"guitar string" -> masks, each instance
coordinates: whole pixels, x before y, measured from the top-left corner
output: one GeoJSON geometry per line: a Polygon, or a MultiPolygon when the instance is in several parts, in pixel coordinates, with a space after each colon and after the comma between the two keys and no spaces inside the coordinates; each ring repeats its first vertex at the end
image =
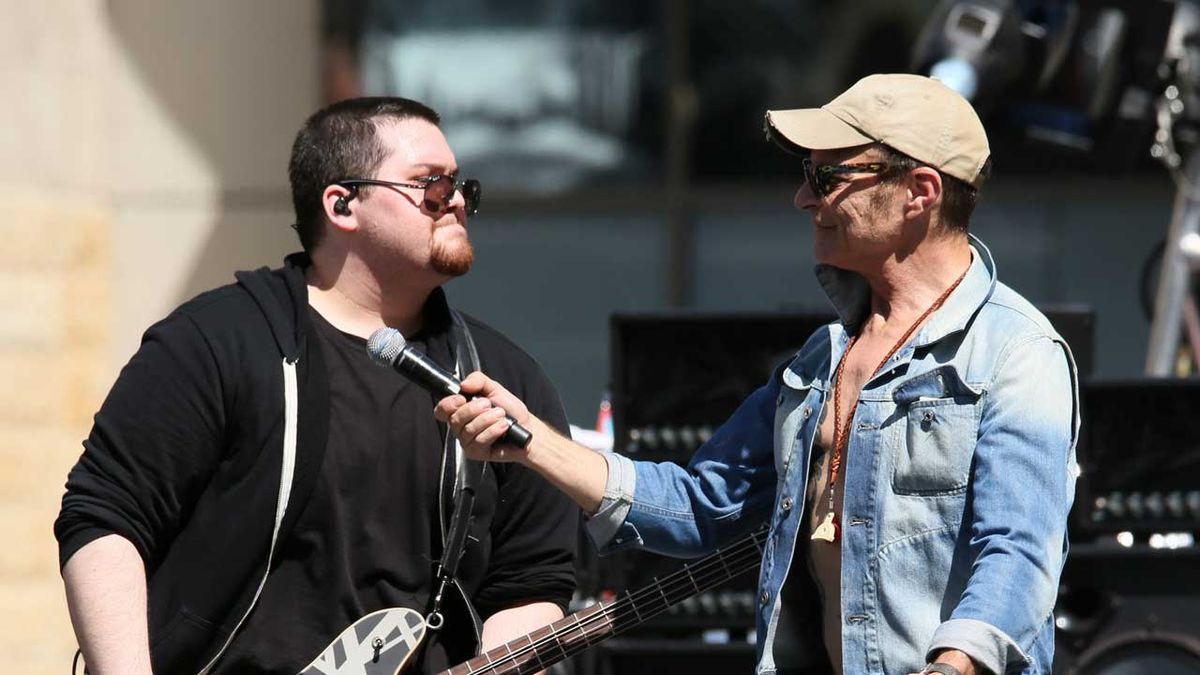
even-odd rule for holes
{"type": "MultiPolygon", "coordinates": [[[[568,623],[546,635],[475,669],[464,671],[462,675],[475,675],[479,673],[496,672],[515,664],[520,672],[531,666],[538,670],[544,669],[548,664],[536,653],[543,648],[552,645],[558,648],[551,656],[553,664],[586,649],[599,640],[589,637],[596,627],[605,626],[608,631],[601,639],[618,634],[644,620],[657,615],[677,603],[656,602],[656,607],[639,609],[635,608],[627,609],[617,606],[628,604],[630,599],[635,603],[657,593],[648,590],[630,594],[581,619],[568,623]],[[578,630],[582,641],[564,644],[557,639],[565,633],[578,630]],[[637,616],[638,622],[626,625],[623,621],[631,616],[637,616]],[[518,662],[532,652],[533,658],[522,663],[518,662]]],[[[752,556],[744,560],[728,560],[729,571],[695,568],[696,586],[707,587],[741,574],[754,568],[760,560],[757,552],[752,556]]],[[[664,592],[675,592],[681,584],[673,582],[660,584],[664,592]]],[[[690,580],[684,583],[685,588],[693,585],[690,580]]]]}
{"type": "MultiPolygon", "coordinates": [[[[639,620],[655,616],[680,601],[670,602],[664,596],[660,607],[640,610],[632,606],[653,596],[679,592],[690,586],[696,589],[704,590],[753,569],[760,561],[766,532],[763,528],[725,550],[718,549],[714,554],[668,575],[651,587],[640,589],[608,604],[600,603],[601,609],[574,623],[552,631],[548,634],[476,670],[469,665],[480,656],[465,663],[469,669],[461,675],[479,675],[516,661],[520,658],[558,641],[560,631],[579,629],[584,642],[558,645],[565,659],[590,647],[588,632],[599,625],[610,624],[613,636],[632,626],[621,626],[622,621],[632,616],[639,620]],[[631,604],[629,609],[617,606],[631,604]]],[[[539,670],[545,667],[539,660],[537,664],[539,670]]],[[[526,664],[518,664],[519,669],[526,664]]]]}
{"type": "MultiPolygon", "coordinates": [[[[661,595],[668,591],[673,592],[689,587],[710,587],[754,568],[759,562],[761,554],[755,547],[753,555],[743,560],[733,560],[736,555],[743,555],[749,551],[723,552],[727,560],[695,565],[665,578],[652,589],[643,589],[614,601],[581,620],[577,620],[575,625],[566,625],[496,660],[482,666],[480,670],[470,670],[462,675],[473,675],[494,671],[546,646],[556,643],[564,659],[589,648],[592,643],[587,634],[598,625],[607,625],[612,632],[604,637],[619,634],[633,625],[661,613],[677,602],[658,602],[659,606],[639,611],[635,606],[628,609],[616,606],[627,604],[634,605],[652,595],[661,595]],[[579,628],[583,641],[564,645],[558,641],[558,636],[567,630],[579,628]],[[621,623],[632,615],[639,620],[627,626],[621,623]],[[720,563],[721,569],[712,569],[720,563]],[[689,577],[688,571],[694,572],[689,577]]],[[[518,670],[533,664],[539,671],[547,666],[542,660],[517,663],[518,670]]],[[[561,660],[556,652],[554,662],[561,660]]]]}

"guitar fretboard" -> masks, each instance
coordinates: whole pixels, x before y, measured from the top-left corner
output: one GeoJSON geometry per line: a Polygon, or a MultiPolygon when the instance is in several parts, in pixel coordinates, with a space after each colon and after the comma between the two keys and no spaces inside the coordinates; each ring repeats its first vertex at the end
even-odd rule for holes
{"type": "Polygon", "coordinates": [[[502,675],[535,673],[582,651],[590,646],[631,628],[659,614],[685,599],[758,567],[766,534],[765,526],[727,548],[721,549],[701,559],[683,565],[681,569],[637,591],[625,593],[616,599],[590,606],[448,670],[441,675],[502,675]]]}

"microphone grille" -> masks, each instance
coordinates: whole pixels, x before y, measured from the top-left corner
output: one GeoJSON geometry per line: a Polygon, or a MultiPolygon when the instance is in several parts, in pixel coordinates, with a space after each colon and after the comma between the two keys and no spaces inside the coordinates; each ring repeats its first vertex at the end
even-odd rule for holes
{"type": "Polygon", "coordinates": [[[380,366],[391,367],[406,345],[406,340],[398,330],[388,327],[383,327],[373,332],[367,343],[367,349],[372,359],[380,366]]]}

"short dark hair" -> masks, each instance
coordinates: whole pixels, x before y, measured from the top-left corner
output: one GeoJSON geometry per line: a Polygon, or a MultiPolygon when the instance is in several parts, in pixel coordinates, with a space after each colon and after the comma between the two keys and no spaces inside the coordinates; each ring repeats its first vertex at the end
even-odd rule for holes
{"type": "MultiPolygon", "coordinates": [[[[397,97],[365,97],[345,100],[329,105],[310,116],[294,141],[289,166],[289,177],[297,230],[302,247],[309,253],[319,243],[323,230],[324,219],[321,195],[327,186],[351,177],[371,177],[388,155],[388,150],[379,141],[376,131],[379,120],[399,121],[409,119],[423,119],[436,126],[440,123],[440,116],[426,105],[409,99],[397,97]]],[[[366,186],[361,186],[360,193],[366,192],[366,186]]]]}
{"type": "MultiPolygon", "coordinates": [[[[941,215],[943,222],[950,230],[967,233],[970,218],[979,200],[979,189],[959,179],[939,171],[943,184],[941,215]]],[[[885,155],[883,161],[896,166],[900,170],[884,174],[883,181],[889,183],[898,183],[909,170],[927,165],[885,144],[880,144],[885,155]]],[[[992,162],[989,157],[980,173],[980,181],[986,180],[990,175],[992,162]]]]}

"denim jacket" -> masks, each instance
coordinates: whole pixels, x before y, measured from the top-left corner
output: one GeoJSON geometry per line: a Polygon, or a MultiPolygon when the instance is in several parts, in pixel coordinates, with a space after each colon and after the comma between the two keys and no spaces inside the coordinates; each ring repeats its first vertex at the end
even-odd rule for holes
{"type": "MultiPolygon", "coordinates": [[[[994,262],[985,246],[972,236],[973,261],[961,285],[862,390],[847,451],[841,553],[843,673],[901,674],[919,671],[936,650],[956,647],[993,673],[1050,673],[1054,645],[1053,608],[1067,549],[1066,526],[1075,483],[1074,448],[1079,424],[1076,370],[1068,347],[1039,311],[996,278],[994,262]]],[[[790,569],[804,574],[803,509],[814,438],[822,410],[832,394],[832,377],[850,339],[845,326],[859,327],[870,306],[869,290],[862,276],[820,265],[816,273],[842,319],[813,334],[790,362],[780,367],[695,454],[686,468],[670,463],[637,462],[611,453],[605,499],[587,527],[605,552],[635,547],[681,557],[694,557],[729,543],[765,520],[771,522],[759,577],[757,621],[758,673],[775,673],[774,646],[780,611],[779,595],[790,569]]]]}

